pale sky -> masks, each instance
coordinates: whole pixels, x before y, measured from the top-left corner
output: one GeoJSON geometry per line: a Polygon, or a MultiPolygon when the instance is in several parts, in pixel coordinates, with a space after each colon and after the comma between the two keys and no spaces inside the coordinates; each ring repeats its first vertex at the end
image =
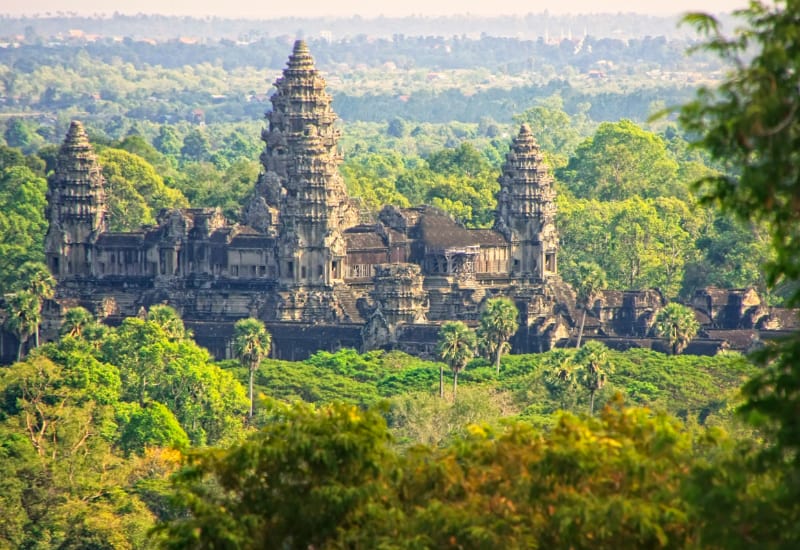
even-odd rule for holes
{"type": "Polygon", "coordinates": [[[386,2],[379,0],[122,0],[6,0],[0,8],[0,12],[13,15],[73,12],[83,15],[98,13],[110,14],[116,11],[127,14],[145,13],[176,15],[272,18],[290,16],[304,17],[321,16],[351,16],[357,14],[366,17],[420,15],[453,15],[457,14],[496,15],[538,13],[548,10],[553,14],[576,13],[603,13],[632,12],[663,15],[670,15],[690,11],[722,12],[746,6],[747,0],[671,0],[665,1],[599,0],[410,0],[386,2]]]}

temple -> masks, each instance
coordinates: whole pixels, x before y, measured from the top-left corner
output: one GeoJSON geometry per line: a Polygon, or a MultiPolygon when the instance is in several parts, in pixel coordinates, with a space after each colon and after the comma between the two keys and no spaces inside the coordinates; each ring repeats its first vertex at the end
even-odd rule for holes
{"type": "MultiPolygon", "coordinates": [[[[467,229],[443,212],[427,205],[404,209],[388,205],[374,216],[363,212],[348,195],[338,167],[342,159],[338,146],[339,133],[330,97],[304,41],[297,41],[282,76],[276,82],[262,137],[261,171],[252,197],[242,208],[243,224],[229,223],[218,209],[162,210],[156,225],[122,233],[107,231],[103,176],[82,124],[73,121],[58,155],[55,171],[49,181],[46,246],[47,263],[58,282],[57,294],[45,312],[44,336],[55,337],[65,310],[82,305],[111,325],[154,304],[166,303],[178,311],[199,342],[219,358],[230,357],[233,323],[247,316],[263,320],[273,336],[273,356],[300,360],[319,349],[398,349],[417,354],[433,354],[440,324],[448,319],[475,323],[487,298],[509,296],[520,310],[520,329],[511,342],[516,352],[544,351],[575,336],[575,292],[559,278],[555,194],[552,179],[529,127],[523,124],[513,141],[503,166],[493,229],[467,229]]],[[[594,305],[586,330],[589,337],[634,341],[647,336],[648,324],[665,302],[657,291],[605,294],[594,305]]],[[[750,320],[750,329],[774,314],[762,305],[762,316],[750,320]]]]}

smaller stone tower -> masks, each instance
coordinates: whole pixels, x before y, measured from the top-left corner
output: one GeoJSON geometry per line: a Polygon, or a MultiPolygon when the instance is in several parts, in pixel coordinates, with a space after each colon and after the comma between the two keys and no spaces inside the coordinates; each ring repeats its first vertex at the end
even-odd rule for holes
{"type": "Polygon", "coordinates": [[[556,207],[552,176],[544,162],[540,149],[527,124],[523,124],[508,153],[499,180],[501,187],[499,194],[494,228],[500,232],[513,244],[509,275],[536,282],[541,282],[557,273],[558,234],[555,225],[556,207]]]}
{"type": "Polygon", "coordinates": [[[45,252],[48,265],[54,276],[61,280],[71,277],[84,277],[92,275],[93,248],[99,234],[106,230],[105,215],[105,198],[104,189],[105,181],[83,125],[77,121],[72,121],[57,157],[54,173],[49,180],[47,217],[49,222],[49,228],[45,238],[45,252]]]}

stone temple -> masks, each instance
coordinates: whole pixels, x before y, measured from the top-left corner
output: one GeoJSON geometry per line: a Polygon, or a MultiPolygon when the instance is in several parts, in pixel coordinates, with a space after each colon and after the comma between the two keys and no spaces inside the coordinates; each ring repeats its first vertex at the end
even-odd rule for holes
{"type": "MultiPolygon", "coordinates": [[[[123,233],[107,231],[103,176],[82,124],[73,121],[58,156],[56,168],[49,182],[46,260],[59,285],[45,312],[44,336],[54,338],[66,308],[82,305],[111,325],[154,304],[166,303],[178,311],[199,342],[219,358],[230,357],[233,323],[247,316],[263,320],[273,336],[273,356],[300,360],[319,349],[399,349],[420,355],[433,353],[440,324],[448,319],[475,323],[487,298],[509,296],[520,310],[520,329],[511,342],[516,352],[544,351],[575,336],[575,294],[558,276],[558,239],[553,181],[529,128],[524,124],[511,144],[502,172],[493,229],[468,229],[434,207],[384,207],[375,218],[364,214],[347,194],[338,166],[343,159],[337,145],[339,133],[329,94],[304,41],[297,41],[282,76],[277,81],[262,136],[261,172],[252,199],[242,208],[244,224],[229,223],[217,209],[162,210],[157,225],[123,233]]],[[[646,336],[654,315],[665,302],[657,291],[605,293],[595,304],[586,326],[587,336],[625,342],[626,348],[646,336]]],[[[714,326],[714,306],[732,316],[735,329],[756,330],[759,319],[776,318],[758,299],[724,291],[724,296],[707,296],[707,326],[714,326]]]]}

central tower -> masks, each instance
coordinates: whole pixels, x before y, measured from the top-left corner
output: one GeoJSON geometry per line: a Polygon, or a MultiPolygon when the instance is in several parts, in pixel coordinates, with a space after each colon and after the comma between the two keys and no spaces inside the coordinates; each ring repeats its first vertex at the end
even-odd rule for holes
{"type": "Polygon", "coordinates": [[[339,130],[335,124],[337,118],[331,106],[331,97],[326,91],[325,81],[314,66],[314,61],[305,42],[297,40],[281,77],[274,83],[276,90],[271,97],[272,110],[266,114],[268,126],[261,132],[265,147],[261,156],[262,172],[256,187],[256,195],[246,214],[249,225],[277,237],[276,258],[278,282],[282,295],[279,317],[288,320],[321,319],[335,314],[334,285],[342,285],[345,272],[346,248],[342,231],[358,223],[358,212],[347,195],[343,179],[338,169],[343,157],[338,148],[339,130]]]}

